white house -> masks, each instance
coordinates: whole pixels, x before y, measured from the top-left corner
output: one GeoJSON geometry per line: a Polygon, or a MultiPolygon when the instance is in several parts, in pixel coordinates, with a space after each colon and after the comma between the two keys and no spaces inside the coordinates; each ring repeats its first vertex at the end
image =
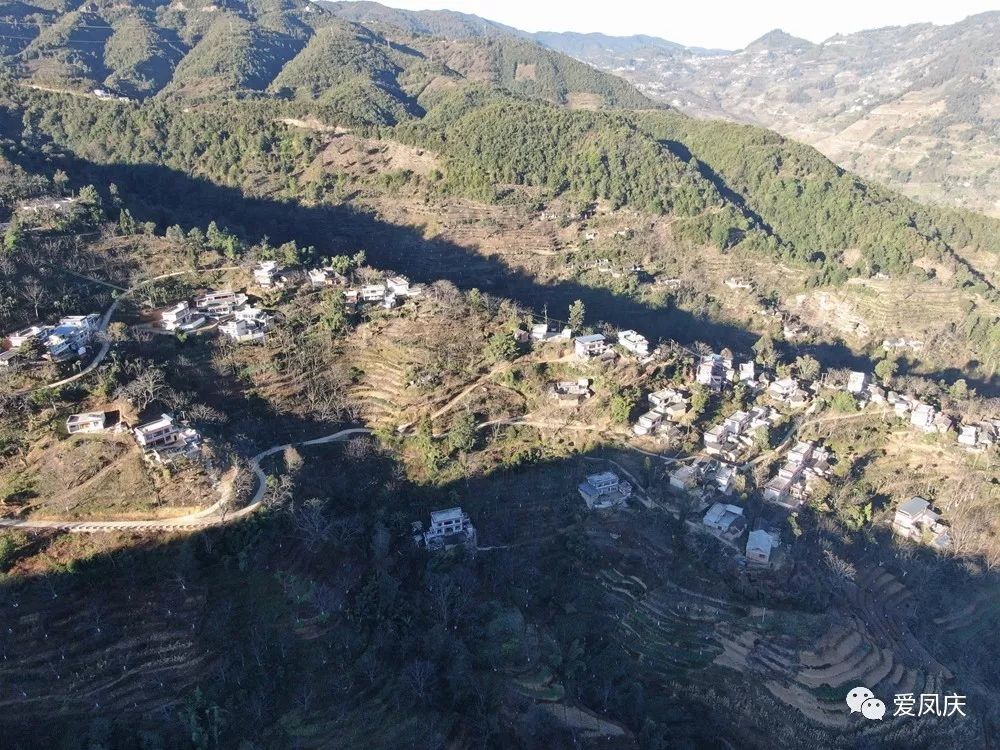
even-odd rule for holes
{"type": "Polygon", "coordinates": [[[864,392],[868,385],[869,381],[867,373],[862,372],[852,371],[849,375],[847,385],[848,392],[858,395],[864,392]]]}
{"type": "Polygon", "coordinates": [[[662,423],[664,415],[660,412],[656,410],[651,410],[640,416],[633,428],[633,432],[638,436],[643,436],[655,433],[660,427],[662,423]]]}
{"type": "Polygon", "coordinates": [[[740,410],[730,415],[721,423],[715,425],[704,433],[703,438],[707,453],[721,456],[728,460],[736,460],[739,454],[752,444],[752,440],[745,436],[753,421],[751,413],[740,410]]]}
{"type": "Polygon", "coordinates": [[[531,325],[530,334],[531,341],[544,341],[548,339],[550,331],[549,326],[545,323],[531,325]]]}
{"type": "Polygon", "coordinates": [[[385,285],[368,285],[361,288],[360,297],[365,302],[377,302],[381,303],[386,295],[387,289],[385,285]]]}
{"type": "Polygon", "coordinates": [[[934,432],[936,429],[935,423],[936,411],[932,405],[919,402],[916,402],[910,417],[910,421],[912,425],[926,432],[934,432]]]}
{"type": "Polygon", "coordinates": [[[248,299],[246,294],[236,292],[232,290],[220,290],[208,292],[195,300],[195,306],[197,310],[212,317],[217,317],[231,314],[236,309],[244,304],[248,299]]]}
{"type": "Polygon", "coordinates": [[[106,427],[107,423],[107,412],[93,412],[91,413],[85,413],[73,414],[68,417],[66,423],[66,429],[69,434],[90,433],[103,431],[106,427]]]}
{"type": "Polygon", "coordinates": [[[670,486],[676,489],[684,491],[690,491],[697,487],[700,477],[700,473],[696,467],[688,465],[683,465],[670,473],[669,478],[669,482],[670,486]]]}
{"type": "Polygon", "coordinates": [[[728,494],[733,488],[737,475],[736,467],[721,461],[717,461],[714,468],[706,473],[705,479],[711,482],[717,491],[724,494],[728,494]]]}
{"type": "Polygon", "coordinates": [[[683,403],[688,400],[687,396],[679,390],[669,387],[650,393],[647,398],[648,402],[654,407],[662,407],[676,403],[683,403]]]}
{"type": "Polygon", "coordinates": [[[572,328],[566,327],[560,330],[549,324],[545,323],[538,323],[531,326],[529,334],[531,341],[542,342],[554,339],[559,339],[568,340],[572,338],[572,328]]]}
{"type": "Polygon", "coordinates": [[[937,413],[933,421],[934,429],[938,432],[944,434],[952,430],[954,426],[954,421],[947,415],[943,413],[937,413]]]}
{"type": "Polygon", "coordinates": [[[647,338],[633,330],[621,331],[618,335],[618,342],[623,348],[641,358],[649,357],[649,342],[647,338]]]}
{"type": "Polygon", "coordinates": [[[989,448],[994,444],[998,426],[987,421],[976,425],[963,425],[957,441],[968,450],[983,450],[989,448]]]}
{"type": "Polygon", "coordinates": [[[188,331],[196,329],[205,323],[205,317],[201,315],[186,302],[182,301],[172,307],[161,311],[160,316],[161,326],[167,331],[188,331]]]}
{"type": "Polygon", "coordinates": [[[827,450],[807,441],[800,441],[788,452],[785,465],[766,483],[763,493],[764,499],[792,509],[800,504],[808,495],[811,490],[811,484],[818,478],[827,476],[829,468],[829,454],[827,450]]]}
{"type": "Polygon", "coordinates": [[[231,339],[240,343],[255,342],[264,340],[266,336],[265,330],[255,326],[249,321],[235,318],[219,325],[219,330],[221,334],[231,339]]]}
{"type": "Polygon", "coordinates": [[[395,276],[387,279],[386,284],[389,292],[400,297],[405,297],[411,295],[411,290],[410,281],[404,276],[395,276]]]}
{"type": "Polygon", "coordinates": [[[761,529],[750,531],[745,550],[745,554],[748,560],[758,563],[765,564],[769,564],[773,549],[777,547],[780,542],[776,539],[776,535],[761,529]]]}
{"type": "Polygon", "coordinates": [[[80,354],[97,331],[99,327],[99,316],[94,314],[79,316],[70,316],[62,318],[57,326],[48,330],[45,341],[49,357],[54,361],[63,361],[74,357],[80,354]]]}
{"type": "Polygon", "coordinates": [[[592,335],[578,336],[574,341],[574,349],[576,357],[580,359],[586,360],[601,356],[609,350],[610,346],[602,334],[590,334],[592,335]]]}
{"type": "Polygon", "coordinates": [[[307,276],[312,286],[326,286],[332,284],[333,280],[331,274],[331,270],[324,268],[312,268],[307,271],[307,276]]]}
{"type": "Polygon", "coordinates": [[[795,378],[789,377],[776,380],[768,386],[768,395],[777,401],[788,402],[799,388],[799,383],[795,378]]]}
{"type": "Polygon", "coordinates": [[[178,425],[170,415],[162,414],[158,419],[142,424],[132,430],[136,441],[149,459],[162,464],[170,463],[178,456],[191,455],[198,449],[200,436],[194,429],[178,425]]]}
{"type": "Polygon", "coordinates": [[[593,475],[589,475],[586,480],[578,486],[578,490],[585,501],[589,509],[601,509],[622,506],[632,493],[632,487],[630,483],[620,480],[614,472],[603,472],[593,475]]]}
{"type": "Polygon", "coordinates": [[[975,425],[963,425],[957,439],[958,443],[969,448],[974,448],[978,445],[979,428],[975,425]]]}
{"type": "Polygon", "coordinates": [[[897,506],[892,525],[894,531],[897,535],[914,540],[922,540],[927,534],[931,545],[940,548],[948,547],[951,541],[947,526],[941,522],[941,516],[931,508],[930,502],[918,495],[897,506]]]}
{"type": "Polygon", "coordinates": [[[657,411],[661,412],[667,419],[673,422],[677,422],[687,413],[688,405],[686,401],[677,401],[657,408],[657,411]]]}
{"type": "Polygon", "coordinates": [[[559,381],[553,384],[550,392],[552,397],[561,405],[565,405],[578,406],[594,394],[590,386],[591,381],[585,377],[580,379],[567,381],[559,381]]]}
{"type": "Polygon", "coordinates": [[[730,504],[714,503],[703,518],[703,525],[718,536],[734,539],[740,535],[746,526],[746,520],[743,514],[743,508],[730,504]]]}
{"type": "Polygon", "coordinates": [[[48,326],[37,325],[33,325],[14,332],[7,337],[12,348],[16,349],[21,347],[24,343],[30,340],[43,339],[48,330],[48,326]]]}
{"type": "Polygon", "coordinates": [[[219,332],[238,342],[256,342],[266,339],[266,333],[271,327],[271,317],[261,309],[250,306],[243,306],[233,312],[233,317],[219,326],[219,332]]]}
{"type": "Polygon", "coordinates": [[[422,540],[427,548],[435,551],[451,549],[460,545],[475,551],[477,544],[477,533],[468,514],[462,511],[459,506],[447,509],[431,512],[431,521],[429,529],[422,534],[422,540]]]}
{"type": "Polygon", "coordinates": [[[280,267],[277,261],[273,260],[260,261],[253,271],[254,280],[261,287],[269,288],[277,285],[279,281],[280,267]]]}
{"type": "Polygon", "coordinates": [[[726,365],[721,355],[715,354],[709,354],[702,357],[697,368],[696,378],[696,382],[706,386],[712,390],[717,391],[721,389],[726,372],[726,365]]]}
{"type": "Polygon", "coordinates": [[[143,424],[135,428],[133,432],[137,442],[142,448],[151,448],[161,446],[170,445],[177,442],[180,438],[182,430],[176,425],[172,416],[163,413],[158,419],[143,424]]]}

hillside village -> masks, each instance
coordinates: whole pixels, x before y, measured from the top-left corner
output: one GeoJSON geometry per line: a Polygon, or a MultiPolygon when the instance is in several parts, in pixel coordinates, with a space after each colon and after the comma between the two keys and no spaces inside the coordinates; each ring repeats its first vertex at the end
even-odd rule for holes
{"type": "Polygon", "coordinates": [[[765,130],[695,120],[653,104],[622,80],[472,18],[441,12],[409,15],[371,3],[301,4],[27,6],[0,15],[14,35],[0,46],[10,67],[0,91],[0,503],[0,746],[95,748],[517,748],[629,750],[710,747],[981,747],[997,734],[1000,531],[996,223],[913,203],[765,130]],[[849,710],[844,693],[861,684],[891,705],[894,695],[962,697],[962,716],[866,718],[849,710]],[[100,29],[82,51],[69,44],[86,28],[100,29]]]}
{"type": "MultiPolygon", "coordinates": [[[[5,387],[30,398],[64,389],[120,366],[117,351],[141,352],[131,382],[54,408],[58,422],[44,455],[98,453],[98,472],[124,472],[123,456],[138,456],[138,485],[152,488],[118,516],[84,488],[68,516],[29,472],[0,470],[5,524],[26,531],[57,526],[95,533],[120,527],[165,532],[235,523],[274,504],[275,484],[259,458],[275,451],[267,443],[244,447],[228,425],[234,415],[169,395],[163,376],[140,360],[152,357],[168,369],[193,346],[209,348],[231,373],[286,357],[288,342],[321,331],[345,352],[376,352],[391,334],[396,358],[409,359],[418,340],[388,331],[425,318],[435,326],[449,307],[487,316],[471,370],[428,370],[429,360],[411,365],[401,390],[389,402],[367,395],[386,386],[358,369],[340,401],[326,403],[320,390],[269,395],[293,409],[312,404],[363,433],[373,431],[416,474],[438,482],[455,473],[488,471],[493,442],[504,452],[551,450],[568,460],[585,451],[588,459],[571,470],[579,511],[610,529],[637,513],[676,523],[707,566],[737,584],[778,596],[818,553],[841,576],[853,576],[851,565],[801,533],[807,518],[832,513],[850,523],[886,530],[900,549],[943,556],[982,548],[988,528],[972,528],[960,507],[930,485],[890,493],[877,508],[870,500],[840,507],[849,477],[856,481],[855,457],[835,431],[854,422],[906,444],[931,444],[962,462],[995,464],[1000,421],[972,399],[945,398],[907,387],[887,365],[873,371],[826,368],[809,354],[786,359],[767,337],[741,354],[592,323],[582,302],[571,304],[564,319],[488,300],[476,289],[464,294],[441,282],[413,283],[404,275],[367,266],[365,255],[253,260],[233,264],[209,251],[199,269],[162,266],[115,290],[107,312],[73,311],[74,315],[26,320],[4,338],[5,387]],[[443,385],[451,395],[444,401],[425,400],[443,385]],[[445,458],[452,444],[461,446],[457,464],[445,458]],[[499,397],[503,388],[519,396],[521,405],[499,397]],[[601,441],[577,440],[590,432],[601,441]],[[168,497],[188,496],[183,506],[168,497]]],[[[435,498],[411,517],[410,542],[415,553],[479,558],[509,543],[470,495],[435,498]]],[[[459,317],[439,343],[468,334],[459,317]]],[[[814,710],[797,699],[778,696],[805,712],[814,710]]],[[[343,389],[329,380],[320,389],[343,389]]]]}
{"type": "MultiPolygon", "coordinates": [[[[697,531],[707,531],[741,552],[744,563],[769,564],[770,554],[788,535],[779,508],[795,516],[821,485],[828,494],[835,457],[820,443],[796,439],[797,428],[816,414],[829,413],[831,402],[844,416],[872,414],[889,423],[904,423],[917,434],[939,434],[944,442],[967,452],[995,452],[1000,419],[973,419],[886,387],[892,381],[861,370],[834,375],[809,357],[775,368],[754,354],[741,361],[729,350],[699,353],[667,340],[651,341],[635,329],[589,333],[547,316],[541,323],[528,317],[509,330],[510,342],[502,357],[509,360],[558,347],[561,361],[575,363],[578,378],[548,383],[549,393],[565,417],[599,394],[593,373],[626,364],[656,374],[668,361],[675,375],[666,385],[629,398],[625,405],[629,429],[617,437],[623,444],[664,461],[659,507],[683,518],[697,531]],[[717,421],[706,420],[706,407],[713,400],[737,405],[735,412],[718,412],[717,421]],[[747,506],[748,499],[754,507],[752,523],[747,524],[747,506]],[[773,475],[760,475],[759,466],[774,466],[773,475]]],[[[286,266],[275,260],[262,260],[240,271],[250,282],[240,291],[233,284],[197,290],[190,297],[165,299],[156,307],[142,311],[134,330],[180,337],[210,335],[241,344],[266,344],[269,334],[282,324],[280,307],[269,311],[260,302],[300,289],[334,295],[344,315],[358,317],[366,307],[390,311],[406,300],[418,300],[424,289],[400,275],[386,274],[378,283],[368,271],[363,285],[351,286],[343,261],[339,271],[332,265],[286,266]]],[[[11,374],[31,383],[29,372],[47,361],[78,371],[106,337],[111,316],[91,313],[68,316],[51,325],[39,320],[8,334],[0,361],[11,374]]],[[[198,431],[177,421],[171,413],[151,414],[134,427],[104,411],[69,414],[64,427],[69,435],[130,431],[147,459],[163,466],[199,456],[201,441],[198,431]]],[[[612,471],[589,476],[579,489],[589,509],[620,509],[636,501],[631,484],[612,471]]],[[[901,524],[898,515],[920,498],[899,498],[899,510],[890,525],[902,538],[920,541],[919,522],[901,524]]],[[[933,546],[944,549],[949,545],[946,520],[935,514],[933,546]]],[[[751,286],[743,280],[729,280],[733,289],[751,286]]],[[[581,326],[582,302],[571,314],[581,326]]]]}

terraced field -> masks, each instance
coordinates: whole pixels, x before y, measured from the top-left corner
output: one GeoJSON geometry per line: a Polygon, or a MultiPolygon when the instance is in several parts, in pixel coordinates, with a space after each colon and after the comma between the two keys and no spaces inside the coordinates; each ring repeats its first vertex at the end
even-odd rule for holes
{"type": "Polygon", "coordinates": [[[165,710],[179,701],[171,697],[189,693],[213,666],[217,656],[198,647],[198,625],[205,602],[203,594],[190,595],[178,589],[163,602],[151,597],[143,601],[108,598],[84,608],[62,605],[56,590],[47,606],[27,610],[35,613],[13,617],[0,638],[3,654],[18,655],[13,659],[0,658],[0,711],[15,711],[26,721],[44,721],[56,716],[89,716],[95,713],[107,715],[129,712],[135,715],[165,710]],[[153,681],[162,687],[158,690],[149,689],[153,681]]]}
{"type": "Polygon", "coordinates": [[[620,612],[620,644],[645,667],[666,681],[678,680],[710,683],[724,678],[715,673],[719,668],[732,669],[752,677],[754,683],[763,684],[776,699],[802,713],[810,721],[834,730],[852,724],[843,697],[855,685],[866,685],[891,705],[891,695],[902,692],[942,692],[951,673],[932,658],[907,629],[904,621],[912,607],[912,593],[889,572],[878,569],[859,575],[858,584],[841,607],[827,615],[765,610],[694,592],[670,582],[653,589],[637,577],[624,575],[614,568],[601,571],[597,577],[620,612]],[[915,664],[932,664],[928,669],[915,664]]]}

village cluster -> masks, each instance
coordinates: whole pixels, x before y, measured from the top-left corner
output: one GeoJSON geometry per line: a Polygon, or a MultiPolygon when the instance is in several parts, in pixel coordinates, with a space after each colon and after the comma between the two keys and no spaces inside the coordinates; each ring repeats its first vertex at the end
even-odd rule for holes
{"type": "MultiPolygon", "coordinates": [[[[762,372],[753,360],[738,362],[726,350],[699,354],[694,359],[689,383],[672,385],[646,394],[647,405],[630,430],[639,439],[670,445],[684,437],[695,388],[715,393],[738,384],[748,390],[753,404],[730,414],[702,432],[703,448],[690,458],[676,460],[668,476],[669,491],[687,500],[686,505],[695,516],[687,523],[742,551],[743,560],[756,565],[772,565],[781,539],[776,529],[762,522],[750,531],[744,508],[736,504],[736,496],[747,489],[745,478],[752,456],[768,446],[761,438],[797,414],[806,413],[823,390],[846,390],[860,409],[877,404],[926,433],[949,433],[956,427],[954,419],[918,399],[880,387],[869,373],[851,372],[845,384],[834,385],[819,376],[811,380],[762,372]]],[[[156,310],[147,328],[177,335],[216,329],[220,335],[240,343],[263,341],[274,324],[271,314],[252,304],[246,292],[227,288],[207,291],[156,310]]],[[[253,281],[261,294],[301,283],[317,288],[339,286],[348,309],[369,305],[389,309],[422,291],[400,275],[349,289],[347,279],[331,267],[287,270],[274,260],[264,260],[252,268],[253,281]]],[[[198,454],[202,441],[198,432],[167,413],[132,428],[106,411],[71,415],[65,424],[69,434],[129,430],[149,461],[161,465],[198,454]]],[[[8,335],[9,348],[0,354],[0,367],[31,351],[35,357],[61,362],[83,357],[102,327],[99,315],[65,317],[53,325],[36,324],[8,335]]],[[[545,322],[532,325],[520,338],[540,346],[548,342],[572,343],[573,356],[581,363],[605,363],[629,355],[642,364],[653,361],[662,351],[636,330],[575,335],[573,329],[545,322]]],[[[785,453],[783,465],[758,489],[764,502],[793,511],[808,501],[818,481],[830,477],[830,455],[820,444],[797,440],[785,453]]],[[[430,550],[477,546],[476,529],[460,507],[432,512],[430,528],[414,522],[414,540],[430,550]]],[[[901,536],[943,547],[950,543],[946,525],[925,499],[914,498],[898,507],[892,528],[901,536]]],[[[608,471],[589,476],[577,487],[589,510],[624,508],[633,496],[633,484],[608,471]]],[[[576,408],[595,395],[593,378],[583,377],[549,383],[549,396],[560,406],[576,408]]],[[[1000,431],[1000,422],[960,424],[958,443],[969,450],[982,451],[994,444],[1000,431]]]]}
{"type": "MultiPolygon", "coordinates": [[[[273,325],[273,316],[262,309],[249,303],[250,297],[246,293],[227,288],[205,291],[194,298],[180,300],[154,311],[149,322],[139,326],[150,330],[173,334],[187,334],[215,328],[220,335],[239,343],[262,342],[273,325]]],[[[191,458],[199,454],[203,442],[197,431],[171,415],[164,414],[132,428],[113,411],[97,411],[69,415],[64,426],[70,435],[106,432],[130,432],[150,463],[164,465],[171,464],[181,457],[191,458]]],[[[101,315],[93,314],[65,317],[52,325],[37,323],[4,336],[8,347],[0,353],[0,367],[9,368],[15,363],[30,364],[44,359],[58,364],[82,359],[102,332],[101,315]]],[[[276,261],[262,261],[252,269],[253,281],[263,290],[281,288],[301,280],[307,280],[314,288],[346,283],[346,279],[330,268],[322,267],[293,272],[284,271],[276,261]]],[[[347,305],[354,307],[367,301],[383,307],[394,307],[398,299],[419,294],[419,288],[411,286],[406,277],[392,276],[383,283],[343,292],[347,305]]]]}
{"type": "MultiPolygon", "coordinates": [[[[781,534],[774,524],[761,519],[751,530],[745,508],[737,504],[738,480],[761,447],[760,437],[795,415],[806,413],[823,391],[847,391],[861,410],[874,403],[925,432],[949,432],[955,422],[928,404],[879,386],[869,372],[850,372],[846,383],[835,384],[820,376],[810,382],[792,376],[772,377],[751,361],[737,363],[726,353],[709,353],[696,357],[691,385],[674,385],[646,394],[648,407],[631,427],[635,436],[669,443],[681,436],[685,416],[690,412],[694,384],[716,393],[739,382],[749,389],[755,404],[731,414],[702,433],[703,449],[687,459],[677,460],[668,475],[670,491],[688,500],[688,527],[712,536],[739,552],[740,563],[760,568],[781,565],[781,534]]],[[[831,479],[831,457],[827,449],[812,441],[796,440],[786,450],[782,465],[759,489],[764,503],[792,512],[803,507],[819,482],[831,479]]],[[[569,328],[545,323],[534,324],[525,337],[538,345],[548,342],[572,342],[573,357],[581,363],[610,362],[624,353],[643,363],[651,361],[659,353],[644,336],[633,330],[621,331],[614,337],[601,333],[577,335],[569,328]]],[[[901,537],[945,549],[951,542],[947,526],[928,501],[915,496],[897,507],[891,529],[901,537]]],[[[433,551],[461,545],[475,548],[475,530],[467,514],[457,508],[433,512],[429,531],[418,522],[414,523],[414,541],[433,551]]],[[[577,489],[589,510],[623,509],[634,495],[633,485],[611,470],[587,476],[577,489]]],[[[578,407],[595,395],[592,377],[550,382],[548,393],[558,406],[578,407]]],[[[992,445],[1000,429],[1000,424],[988,423],[961,425],[958,443],[970,450],[981,450],[992,445]]]]}
{"type": "MultiPolygon", "coordinates": [[[[811,381],[789,376],[771,377],[751,361],[737,363],[725,352],[699,355],[694,364],[692,384],[673,385],[647,394],[648,407],[631,427],[636,437],[653,439],[668,445],[682,437],[685,417],[690,412],[694,383],[714,393],[741,382],[749,390],[755,405],[738,410],[703,432],[703,449],[691,458],[677,461],[669,476],[670,491],[687,498],[697,520],[692,525],[741,550],[744,561],[757,565],[775,565],[772,554],[780,547],[780,535],[775,527],[762,523],[760,528],[749,530],[744,508],[736,504],[738,479],[754,453],[761,450],[761,437],[797,414],[805,414],[823,391],[847,391],[859,410],[875,405],[926,433],[951,433],[957,422],[931,405],[879,386],[869,372],[850,372],[846,383],[835,384],[820,376],[811,381]]],[[[763,502],[794,512],[806,503],[817,485],[831,478],[831,455],[821,444],[800,440],[789,445],[782,465],[759,489],[763,502]]],[[[613,341],[608,334],[596,333],[573,337],[572,331],[541,324],[531,330],[532,341],[572,340],[575,359],[581,362],[607,362],[624,352],[645,363],[659,352],[637,331],[621,331],[613,341]]],[[[946,524],[924,498],[914,498],[899,505],[892,527],[899,536],[944,548],[951,543],[946,524]]],[[[633,493],[631,485],[612,471],[589,476],[577,489],[589,509],[623,508],[633,493]]],[[[956,442],[968,450],[984,450],[994,444],[1000,431],[1000,422],[961,423],[956,442]]],[[[594,395],[592,379],[584,378],[551,383],[550,394],[560,405],[578,406],[594,395]]]]}

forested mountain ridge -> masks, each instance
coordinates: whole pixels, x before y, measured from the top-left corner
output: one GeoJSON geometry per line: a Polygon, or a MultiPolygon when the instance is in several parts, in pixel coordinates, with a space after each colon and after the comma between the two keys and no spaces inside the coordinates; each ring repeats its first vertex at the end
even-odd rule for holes
{"type": "MultiPolygon", "coordinates": [[[[626,82],[536,44],[500,25],[449,12],[405,13],[371,3],[331,5],[331,12],[307,2],[261,3],[214,6],[87,4],[62,13],[39,6],[7,5],[9,25],[33,26],[38,35],[7,51],[14,83],[41,87],[50,79],[77,92],[113,79],[151,101],[143,105],[99,102],[89,97],[39,97],[9,88],[9,106],[32,124],[33,132],[98,162],[118,161],[166,164],[245,187],[252,182],[230,163],[213,167],[202,155],[214,145],[195,118],[224,118],[234,133],[249,133],[249,122],[270,130],[268,119],[313,119],[331,127],[361,127],[441,154],[442,189],[480,199],[501,200],[507,185],[542,189],[541,198],[568,195],[679,218],[677,233],[694,243],[708,241],[724,249],[738,244],[809,267],[817,283],[841,282],[851,275],[906,274],[938,263],[952,285],[994,295],[991,281],[965,259],[965,249],[995,253],[1000,249],[996,224],[976,215],[923,207],[841,170],[813,150],[759,129],[697,120],[668,111],[579,111],[612,106],[648,109],[648,101],[626,82]],[[185,137],[140,137],[152,121],[169,131],[184,128],[185,137]],[[221,108],[220,114],[184,113],[174,100],[221,108]],[[76,43],[83,31],[108,33],[89,46],[76,43]],[[377,30],[338,16],[371,20],[377,30]],[[221,103],[235,93],[248,102],[221,103]],[[173,50],[174,56],[157,57],[160,50],[173,50]]],[[[809,43],[772,33],[751,48],[796,50],[809,43]]],[[[253,163],[251,148],[242,162],[253,163]]]]}
{"type": "Polygon", "coordinates": [[[951,25],[918,24],[837,35],[817,44],[776,29],[736,51],[701,49],[646,35],[616,37],[598,33],[550,32],[529,33],[473,16],[445,11],[401,11],[370,2],[342,2],[325,4],[339,17],[373,25],[407,28],[415,33],[456,37],[524,37],[634,82],[648,96],[697,116],[709,116],[762,125],[814,146],[842,167],[890,185],[920,199],[1000,216],[1000,112],[997,108],[999,13],[983,13],[951,25]]]}
{"type": "Polygon", "coordinates": [[[762,125],[812,145],[841,166],[887,183],[918,198],[998,215],[1000,210],[1000,109],[997,105],[1000,82],[1000,13],[983,13],[950,25],[915,24],[834,36],[817,45],[775,30],[738,51],[705,55],[699,50],[630,45],[580,46],[572,35],[549,34],[540,42],[627,78],[652,97],[699,116],[712,116],[762,125]]]}
{"type": "Polygon", "coordinates": [[[400,30],[395,42],[304,0],[290,2],[204,3],[79,3],[58,10],[46,4],[0,3],[0,49],[6,69],[30,85],[82,93],[104,88],[111,95],[140,99],[152,96],[195,98],[218,95],[300,97],[334,103],[337,109],[351,108],[358,118],[389,123],[418,114],[420,94],[465,78],[496,83],[517,92],[564,104],[640,107],[654,106],[625,81],[531,42],[508,36],[433,43],[400,30]]]}

